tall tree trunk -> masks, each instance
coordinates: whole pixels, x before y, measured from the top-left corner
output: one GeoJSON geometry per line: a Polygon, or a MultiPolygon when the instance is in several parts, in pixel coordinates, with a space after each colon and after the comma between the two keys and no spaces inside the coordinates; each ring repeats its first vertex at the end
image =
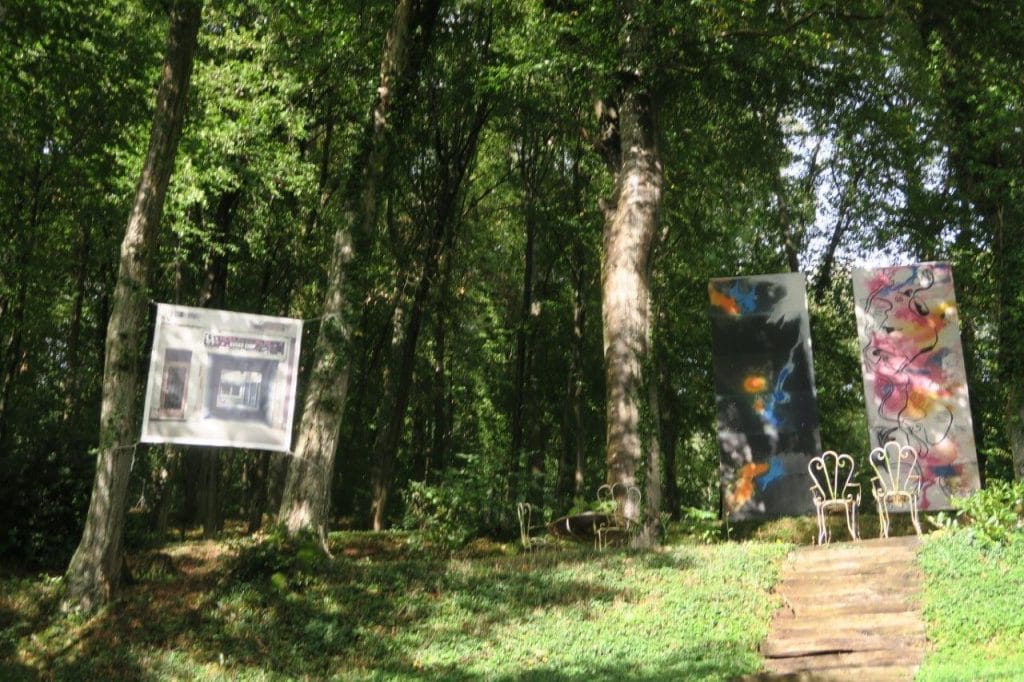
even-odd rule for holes
{"type": "MultiPolygon", "coordinates": [[[[537,227],[534,208],[531,204],[534,200],[533,194],[529,187],[528,171],[524,168],[522,172],[525,188],[522,209],[524,213],[526,238],[524,248],[524,265],[521,300],[516,336],[512,421],[511,426],[510,481],[515,483],[520,469],[523,445],[523,426],[527,387],[527,364],[529,332],[533,300],[534,259],[536,231],[537,227]]],[[[530,474],[531,480],[535,473],[531,468],[530,474]]]]}
{"type": "Polygon", "coordinates": [[[652,249],[657,229],[662,183],[662,168],[655,141],[655,122],[652,99],[636,74],[626,74],[618,113],[621,161],[616,178],[614,205],[607,207],[603,238],[602,291],[603,344],[606,380],[606,458],[608,482],[635,486],[637,469],[643,457],[643,435],[641,431],[641,403],[648,398],[643,395],[643,368],[649,358],[650,322],[650,277],[652,249]]]}
{"type": "MultiPolygon", "coordinates": [[[[385,513],[390,498],[395,458],[408,404],[415,361],[416,348],[427,301],[436,267],[428,265],[421,277],[410,308],[409,321],[404,330],[394,336],[397,342],[393,350],[395,361],[387,376],[381,411],[384,421],[375,438],[373,450],[373,465],[371,475],[371,522],[373,530],[380,531],[385,527],[385,513]]],[[[437,255],[431,255],[431,259],[436,262],[437,255]]],[[[395,323],[401,324],[400,315],[395,323]]]]}
{"type": "Polygon", "coordinates": [[[662,529],[661,513],[663,498],[663,464],[661,448],[662,435],[661,431],[662,417],[659,407],[660,403],[658,393],[658,372],[649,364],[647,381],[649,414],[646,429],[650,431],[647,435],[645,482],[645,492],[646,502],[643,515],[643,527],[634,544],[639,547],[650,548],[660,544],[662,529]]]}
{"type": "MultiPolygon", "coordinates": [[[[445,159],[438,185],[437,202],[428,243],[424,251],[424,266],[410,310],[409,322],[396,347],[397,371],[389,373],[380,414],[385,416],[386,422],[375,438],[371,484],[371,519],[374,530],[384,529],[386,508],[390,497],[394,464],[409,397],[408,393],[414,367],[416,346],[430,292],[442,266],[446,269],[453,250],[457,220],[458,200],[466,173],[475,158],[481,132],[489,116],[490,108],[481,102],[473,111],[464,138],[452,141],[452,146],[443,151],[438,149],[438,158],[445,159]]],[[[443,145],[440,136],[435,141],[443,145]]]]}
{"type": "Polygon", "coordinates": [[[680,505],[676,466],[677,440],[678,430],[677,421],[672,408],[673,402],[670,397],[659,401],[659,411],[661,418],[661,425],[659,442],[662,455],[664,486],[664,500],[663,509],[674,518],[678,517],[680,505]]]}
{"type": "MultiPolygon", "coordinates": [[[[442,282],[440,301],[434,320],[433,375],[431,384],[433,417],[431,451],[428,467],[432,471],[441,471],[447,466],[450,435],[450,405],[446,367],[446,355],[447,351],[446,330],[448,309],[451,259],[445,261],[445,271],[442,282]]],[[[429,477],[425,471],[424,481],[429,477]]]]}
{"type": "Polygon", "coordinates": [[[66,424],[77,412],[80,400],[81,344],[81,333],[88,269],[88,265],[91,248],[91,236],[88,224],[82,226],[76,248],[76,261],[75,290],[68,338],[66,391],[65,408],[63,420],[66,424]]]}
{"type": "Polygon", "coordinates": [[[385,43],[376,100],[372,108],[365,141],[366,155],[358,158],[349,173],[357,187],[350,195],[354,199],[334,235],[334,244],[322,311],[322,319],[314,350],[314,362],[308,383],[295,453],[288,469],[278,517],[290,536],[308,530],[317,534],[326,549],[326,526],[338,436],[342,424],[350,371],[346,353],[350,334],[345,301],[345,269],[353,254],[353,229],[368,235],[376,224],[378,209],[378,187],[384,164],[385,147],[397,84],[413,74],[409,45],[412,31],[418,25],[427,40],[438,10],[438,0],[399,0],[385,43]]]}
{"type": "Polygon", "coordinates": [[[245,467],[246,490],[245,509],[248,534],[253,534],[261,529],[263,522],[263,512],[267,508],[268,492],[268,476],[270,468],[270,459],[261,452],[258,456],[249,458],[246,462],[245,467]]]}
{"type": "Polygon", "coordinates": [[[181,1],[172,6],[167,50],[157,97],[150,142],[121,249],[120,263],[106,338],[99,449],[96,474],[82,538],[66,572],[68,603],[88,611],[111,600],[120,586],[123,566],[123,544],[129,473],[137,435],[139,370],[148,319],[149,288],[160,219],[181,132],[201,16],[201,3],[181,1]]]}
{"type": "MultiPolygon", "coordinates": [[[[581,242],[577,241],[573,249],[573,309],[572,350],[570,368],[570,380],[572,384],[572,415],[574,436],[573,441],[575,464],[573,480],[573,497],[582,497],[584,492],[585,476],[585,442],[583,421],[584,399],[584,375],[586,318],[585,293],[587,288],[586,265],[586,252],[581,242]]],[[[583,201],[583,187],[584,179],[580,169],[581,150],[578,150],[574,164],[573,183],[577,217],[584,216],[583,201]]]]}
{"type": "MultiPolygon", "coordinates": [[[[207,258],[206,268],[198,302],[200,307],[222,309],[226,306],[226,295],[229,267],[229,247],[233,222],[237,207],[241,199],[241,194],[237,189],[223,193],[218,200],[214,216],[215,233],[213,243],[207,258]]],[[[222,492],[223,451],[219,448],[203,448],[187,457],[199,468],[198,510],[204,538],[208,539],[215,538],[223,528],[222,492]]]]}

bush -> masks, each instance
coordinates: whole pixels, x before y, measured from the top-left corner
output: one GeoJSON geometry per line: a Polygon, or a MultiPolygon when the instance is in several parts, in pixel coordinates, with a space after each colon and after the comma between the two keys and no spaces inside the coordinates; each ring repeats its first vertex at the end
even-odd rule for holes
{"type": "Polygon", "coordinates": [[[968,497],[953,500],[953,506],[957,511],[954,519],[945,519],[944,525],[958,528],[962,526],[974,543],[984,547],[1009,545],[1024,539],[1024,481],[1015,483],[999,480],[989,481],[986,488],[975,493],[968,497]]]}
{"type": "Polygon", "coordinates": [[[423,539],[444,550],[456,549],[463,546],[473,538],[501,527],[504,507],[497,502],[504,498],[504,491],[499,487],[502,477],[486,468],[476,455],[460,455],[464,465],[446,471],[441,481],[435,485],[412,481],[405,493],[405,512],[403,524],[407,529],[419,531],[423,539]]]}

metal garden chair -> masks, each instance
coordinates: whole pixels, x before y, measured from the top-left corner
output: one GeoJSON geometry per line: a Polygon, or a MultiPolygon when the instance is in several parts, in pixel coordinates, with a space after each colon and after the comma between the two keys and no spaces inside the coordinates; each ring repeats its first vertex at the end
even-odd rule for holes
{"type": "Polygon", "coordinates": [[[607,520],[601,523],[595,530],[595,546],[599,549],[607,548],[617,537],[625,543],[631,542],[641,528],[641,492],[636,486],[626,486],[621,483],[600,485],[597,492],[599,510],[607,512],[607,520]]]}
{"type": "Polygon", "coordinates": [[[910,445],[902,445],[896,441],[888,441],[884,446],[874,448],[869,455],[869,461],[876,474],[872,481],[872,491],[878,510],[880,521],[880,537],[889,537],[891,512],[906,507],[910,513],[911,521],[918,536],[922,534],[918,516],[918,510],[921,487],[921,480],[917,450],[910,445]]]}
{"type": "Polygon", "coordinates": [[[827,523],[827,515],[832,512],[842,511],[852,540],[858,540],[856,516],[857,509],[861,501],[861,491],[860,484],[853,481],[855,467],[853,458],[847,454],[839,454],[834,451],[827,451],[821,455],[813,458],[808,462],[808,469],[812,481],[811,492],[816,511],[818,530],[817,545],[826,544],[831,541],[831,532],[827,523]]]}

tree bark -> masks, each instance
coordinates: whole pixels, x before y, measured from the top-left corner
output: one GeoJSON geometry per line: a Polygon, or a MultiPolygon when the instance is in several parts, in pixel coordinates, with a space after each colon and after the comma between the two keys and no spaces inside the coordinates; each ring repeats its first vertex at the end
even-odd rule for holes
{"type": "Polygon", "coordinates": [[[603,236],[602,293],[603,340],[606,383],[606,458],[608,482],[636,486],[637,468],[643,457],[643,439],[641,431],[641,402],[647,399],[643,394],[643,368],[649,357],[650,322],[650,275],[652,250],[657,228],[662,186],[662,168],[655,141],[655,123],[652,98],[636,75],[628,74],[625,79],[619,110],[621,150],[621,166],[617,172],[614,205],[607,210],[603,236]]]}
{"type": "MultiPolygon", "coordinates": [[[[535,242],[537,225],[532,204],[534,200],[533,193],[530,189],[529,171],[524,167],[521,172],[525,185],[522,209],[524,213],[526,238],[524,248],[524,266],[519,319],[516,331],[516,341],[514,375],[510,464],[511,480],[515,481],[520,470],[523,445],[524,417],[524,406],[526,402],[529,328],[533,301],[534,260],[535,242]]],[[[530,474],[532,479],[535,473],[531,468],[530,474]]]]}
{"type": "Polygon", "coordinates": [[[316,533],[325,547],[329,501],[338,438],[343,418],[351,366],[346,356],[350,334],[345,301],[345,269],[353,254],[353,229],[368,235],[376,225],[378,210],[378,187],[384,166],[385,140],[389,130],[396,85],[410,76],[411,66],[409,45],[412,31],[418,24],[427,35],[439,10],[437,0],[399,0],[384,46],[378,89],[364,143],[366,153],[357,160],[349,173],[357,187],[350,195],[354,198],[335,233],[332,258],[327,281],[320,328],[314,348],[314,362],[308,383],[295,453],[288,468],[278,519],[291,537],[306,530],[316,533]]]}
{"type": "Polygon", "coordinates": [[[148,320],[149,290],[160,219],[181,133],[201,15],[201,2],[179,2],[172,5],[167,50],[157,97],[150,142],[121,249],[120,264],[106,337],[99,452],[93,489],[83,535],[66,572],[68,604],[88,611],[109,601],[118,591],[122,578],[124,529],[130,468],[137,436],[139,370],[148,320]]]}

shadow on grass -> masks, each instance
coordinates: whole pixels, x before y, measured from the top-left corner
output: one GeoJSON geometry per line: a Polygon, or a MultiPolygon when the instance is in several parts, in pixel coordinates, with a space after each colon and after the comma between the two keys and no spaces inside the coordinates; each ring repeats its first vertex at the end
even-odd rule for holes
{"type": "MultiPolygon", "coordinates": [[[[693,569],[700,560],[699,552],[596,552],[589,548],[568,547],[507,556],[493,551],[477,556],[444,557],[411,551],[402,540],[362,534],[333,542],[334,561],[242,542],[231,556],[212,544],[186,543],[170,550],[179,572],[130,587],[121,600],[89,620],[64,619],[49,609],[49,621],[21,625],[22,634],[48,631],[27,665],[0,663],[0,679],[130,679],[166,677],[220,679],[255,677],[374,679],[482,679],[463,670],[480,656],[480,647],[501,641],[506,626],[530,628],[530,619],[560,610],[572,623],[601,618],[608,610],[642,602],[644,589],[623,575],[635,569],[671,572],[693,569]]],[[[619,664],[593,652],[556,667],[541,660],[524,666],[525,672],[487,678],[512,680],[667,679],[722,678],[736,673],[736,663],[751,652],[731,651],[735,644],[699,648],[680,641],[681,651],[657,655],[657,670],[646,670],[634,660],[619,664]]],[[[14,645],[0,638],[0,652],[5,660],[13,659],[14,645]]],[[[21,617],[0,612],[0,623],[21,617]]]]}

